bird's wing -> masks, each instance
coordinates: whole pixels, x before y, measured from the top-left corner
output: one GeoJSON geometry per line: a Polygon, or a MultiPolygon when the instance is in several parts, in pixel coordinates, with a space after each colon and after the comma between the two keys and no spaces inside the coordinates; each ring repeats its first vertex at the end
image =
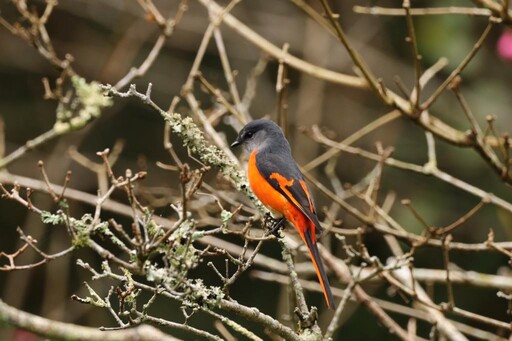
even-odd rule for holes
{"type": "Polygon", "coordinates": [[[280,193],[309,219],[313,223],[314,227],[310,226],[295,226],[298,230],[306,244],[310,253],[316,272],[323,290],[326,301],[330,309],[334,309],[335,305],[334,300],[325,270],[320,255],[316,241],[315,229],[321,231],[320,223],[316,214],[313,199],[310,191],[297,165],[291,156],[286,153],[269,153],[261,155],[258,153],[256,156],[256,166],[259,172],[270,185],[280,193]]]}
{"type": "Polygon", "coordinates": [[[316,212],[312,195],[297,165],[291,156],[287,157],[279,156],[269,153],[261,157],[256,156],[256,165],[259,171],[272,187],[288,199],[296,207],[315,225],[316,229],[320,232],[321,228],[316,212]]]}

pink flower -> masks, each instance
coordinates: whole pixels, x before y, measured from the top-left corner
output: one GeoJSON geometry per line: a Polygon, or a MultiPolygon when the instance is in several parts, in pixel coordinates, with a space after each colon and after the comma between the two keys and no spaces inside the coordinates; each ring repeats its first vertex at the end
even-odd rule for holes
{"type": "Polygon", "coordinates": [[[506,29],[502,34],[498,40],[496,48],[499,55],[503,59],[508,61],[512,61],[512,30],[508,29],[506,29]]]}

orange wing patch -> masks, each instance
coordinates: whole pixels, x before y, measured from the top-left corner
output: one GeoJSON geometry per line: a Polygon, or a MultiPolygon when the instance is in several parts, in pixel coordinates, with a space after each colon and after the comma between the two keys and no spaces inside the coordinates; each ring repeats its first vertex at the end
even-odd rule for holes
{"type": "Polygon", "coordinates": [[[287,188],[293,185],[294,181],[293,179],[289,180],[285,178],[285,177],[278,173],[272,173],[269,178],[277,181],[281,189],[293,203],[297,207],[301,207],[301,206],[287,188]]]}
{"type": "MultiPolygon", "coordinates": [[[[287,180],[285,177],[278,173],[272,173],[269,178],[277,181],[281,190],[282,190],[293,203],[296,207],[301,208],[302,206],[296,199],[287,187],[291,187],[294,183],[294,179],[287,180]]],[[[310,194],[306,185],[303,180],[299,180],[299,182],[305,194],[306,194],[309,205],[309,208],[312,213],[315,213],[314,206],[310,194]]]]}

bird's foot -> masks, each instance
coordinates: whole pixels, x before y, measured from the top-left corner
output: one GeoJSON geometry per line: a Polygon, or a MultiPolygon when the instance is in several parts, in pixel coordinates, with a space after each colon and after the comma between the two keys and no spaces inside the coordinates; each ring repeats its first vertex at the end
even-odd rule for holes
{"type": "Polygon", "coordinates": [[[283,226],[285,221],[284,217],[276,219],[274,218],[269,214],[268,213],[265,217],[265,222],[267,226],[271,226],[266,234],[270,235],[271,234],[277,238],[281,237],[279,233],[283,226]]]}

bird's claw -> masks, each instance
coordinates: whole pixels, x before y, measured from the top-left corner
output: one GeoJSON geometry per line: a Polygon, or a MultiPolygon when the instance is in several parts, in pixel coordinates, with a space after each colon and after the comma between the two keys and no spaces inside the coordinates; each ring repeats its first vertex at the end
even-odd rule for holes
{"type": "Polygon", "coordinates": [[[278,238],[280,237],[280,233],[279,233],[283,226],[285,221],[285,217],[279,218],[277,219],[272,217],[270,214],[266,214],[265,217],[265,222],[267,226],[271,225],[267,233],[269,235],[271,234],[278,238]]]}

